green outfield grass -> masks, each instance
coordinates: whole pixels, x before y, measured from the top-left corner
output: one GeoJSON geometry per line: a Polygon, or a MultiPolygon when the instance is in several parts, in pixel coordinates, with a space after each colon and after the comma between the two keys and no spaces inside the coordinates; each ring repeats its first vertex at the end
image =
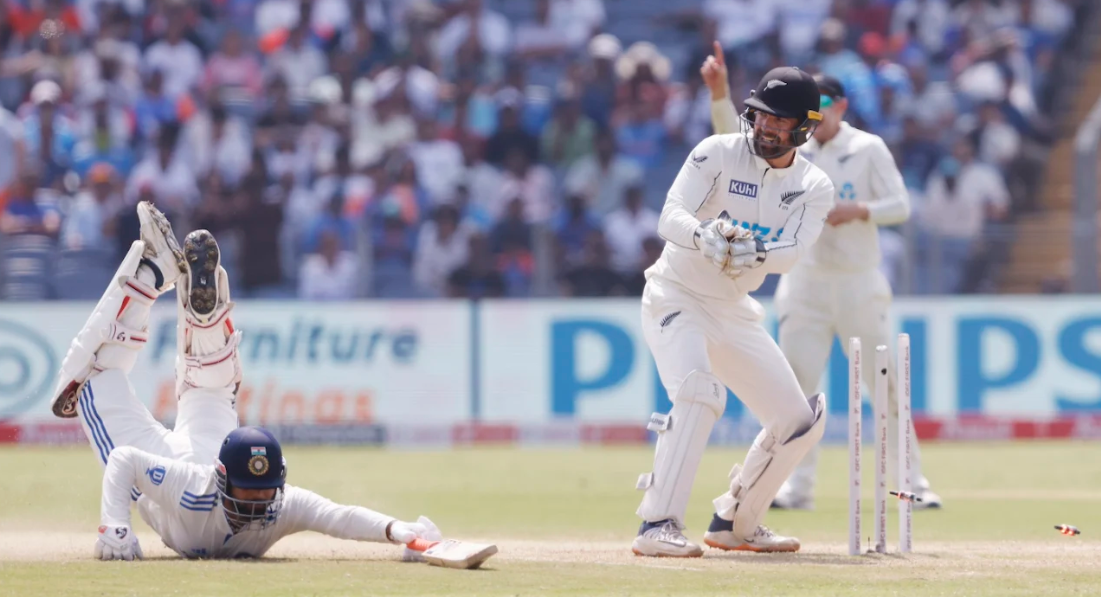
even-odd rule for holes
{"type": "MultiPolygon", "coordinates": [[[[847,467],[844,447],[828,447],[823,454],[817,508],[814,512],[771,512],[766,522],[778,532],[800,536],[805,548],[795,555],[722,554],[709,551],[703,559],[684,561],[640,559],[629,555],[629,544],[639,524],[634,512],[642,495],[632,489],[637,475],[649,469],[653,451],[644,447],[562,450],[502,449],[408,452],[348,448],[288,448],[289,480],[338,501],[368,506],[408,520],[427,514],[451,537],[496,540],[501,550],[484,571],[451,571],[398,562],[398,550],[345,551],[346,542],[293,538],[267,562],[187,562],[172,558],[143,525],[137,526],[150,559],[140,563],[100,563],[89,559],[98,520],[100,469],[88,449],[0,448],[0,595],[439,595],[795,595],[799,596],[964,595],[1101,595],[1101,531],[1101,444],[1079,442],[924,445],[925,470],[946,501],[944,510],[915,513],[914,555],[845,556],[847,528],[847,467]],[[1084,534],[1066,538],[1051,528],[1058,523],[1075,524],[1084,534]]],[[[744,449],[714,450],[707,453],[698,475],[689,516],[689,536],[700,541],[711,511],[710,500],[724,490],[728,469],[744,455],[744,449]]],[[[890,501],[889,548],[897,549],[896,505],[890,501]]],[[[864,535],[872,533],[872,503],[865,500],[864,535]]],[[[865,487],[871,492],[871,466],[866,467],[865,487]]]]}

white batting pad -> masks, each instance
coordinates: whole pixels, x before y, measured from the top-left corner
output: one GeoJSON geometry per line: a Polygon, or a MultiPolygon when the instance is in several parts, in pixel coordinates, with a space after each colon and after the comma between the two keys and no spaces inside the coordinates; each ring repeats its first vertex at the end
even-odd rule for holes
{"type": "Polygon", "coordinates": [[[145,244],[135,240],[104,293],[81,330],[73,340],[61,365],[55,388],[54,411],[59,416],[75,416],[75,409],[71,410],[66,406],[75,406],[75,401],[68,400],[96,370],[119,369],[127,373],[133,368],[139,350],[146,345],[149,309],[158,295],[156,290],[136,279],[145,244]],[[58,412],[65,407],[65,413],[58,412]]]}
{"type": "Polygon", "coordinates": [[[636,513],[646,521],[653,522],[672,518],[682,525],[696,472],[715,422],[724,413],[726,402],[726,389],[714,375],[694,369],[683,381],[673,399],[673,407],[668,415],[654,413],[648,428],[658,433],[653,471],[640,476],[637,487],[646,493],[636,513]]]}
{"type": "Polygon", "coordinates": [[[766,429],[761,431],[747,455],[744,466],[736,464],[731,472],[731,490],[712,500],[719,517],[734,522],[733,534],[740,538],[752,537],[784,481],[812,447],[818,444],[824,432],[826,417],[826,402],[823,394],[817,394],[811,398],[815,417],[811,427],[780,445],[766,429]]]}

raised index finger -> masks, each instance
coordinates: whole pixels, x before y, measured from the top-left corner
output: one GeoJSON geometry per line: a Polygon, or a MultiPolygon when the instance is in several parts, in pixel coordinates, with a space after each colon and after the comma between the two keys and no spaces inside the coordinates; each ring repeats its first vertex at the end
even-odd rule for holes
{"type": "Polygon", "coordinates": [[[723,50],[721,45],[719,41],[715,40],[713,43],[713,47],[714,55],[717,61],[720,66],[725,66],[725,58],[723,50]]]}

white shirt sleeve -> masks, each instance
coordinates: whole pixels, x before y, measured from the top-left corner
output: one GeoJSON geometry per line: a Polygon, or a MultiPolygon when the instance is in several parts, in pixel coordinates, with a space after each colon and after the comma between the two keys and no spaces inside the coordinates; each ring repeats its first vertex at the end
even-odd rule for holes
{"type": "Polygon", "coordinates": [[[658,224],[658,233],[662,238],[679,246],[691,249],[697,248],[694,237],[700,222],[696,214],[713,191],[722,170],[722,149],[717,136],[711,136],[699,143],[689,155],[669,190],[658,224]]]}
{"type": "Polygon", "coordinates": [[[766,257],[759,269],[767,273],[783,274],[791,270],[798,261],[817,240],[823,228],[825,220],[834,203],[835,188],[831,181],[824,175],[808,191],[806,200],[799,208],[794,208],[784,226],[784,231],[779,240],[765,243],[766,257]]]}
{"type": "Polygon", "coordinates": [[[101,524],[113,526],[127,526],[131,524],[131,490],[136,487],[143,495],[166,509],[177,507],[184,501],[197,507],[213,504],[216,496],[199,489],[200,484],[205,485],[202,466],[157,456],[130,446],[120,446],[111,451],[105,469],[102,486],[101,511],[101,524]],[[193,489],[188,500],[182,500],[187,488],[193,489]]]}
{"type": "Polygon", "coordinates": [[[309,490],[289,485],[285,488],[285,503],[280,516],[286,518],[290,525],[290,533],[305,531],[312,531],[343,539],[388,543],[386,532],[387,526],[396,519],[363,507],[337,504],[309,490]]]}
{"type": "Polygon", "coordinates": [[[910,215],[910,207],[909,194],[901,174],[888,148],[882,139],[876,138],[869,150],[871,155],[870,169],[871,194],[876,200],[866,204],[869,214],[869,220],[878,225],[893,225],[906,221],[910,215]]]}
{"type": "Polygon", "coordinates": [[[729,96],[725,100],[711,101],[711,118],[713,127],[715,134],[731,134],[739,131],[738,116],[734,104],[729,96]]]}

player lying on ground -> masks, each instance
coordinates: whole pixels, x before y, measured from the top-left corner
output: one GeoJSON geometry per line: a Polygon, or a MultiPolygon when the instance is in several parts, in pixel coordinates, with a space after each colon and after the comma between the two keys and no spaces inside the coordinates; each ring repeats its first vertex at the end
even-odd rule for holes
{"type": "Polygon", "coordinates": [[[797,551],[799,540],[776,535],[761,524],[776,493],[793,468],[822,437],[827,407],[823,394],[807,397],[773,338],[761,324],[765,311],[748,293],[758,288],[767,275],[789,272],[816,241],[833,203],[834,189],[827,176],[797,153],[820,120],[818,86],[809,74],[787,66],[769,71],[746,103],[742,133],[710,136],[695,147],[672,184],[659,223],[659,234],[668,241],[659,260],[648,271],[642,303],[643,332],[673,406],[668,414],[655,413],[648,427],[658,433],[652,472],[640,476],[638,487],[647,491],[636,513],[644,520],[632,548],[638,555],[697,557],[703,550],[683,536],[684,518],[696,471],[716,420],[724,413],[729,387],[764,426],[742,463],[733,467],[729,490],[714,500],[715,512],[705,537],[706,544],[720,549],[758,551],[797,551]]]}
{"type": "Polygon", "coordinates": [[[129,502],[136,501],[141,518],[158,533],[166,545],[184,557],[234,558],[262,556],[278,539],[295,532],[310,530],[346,539],[403,544],[439,532],[426,524],[402,522],[362,507],[338,505],[307,490],[284,485],[286,468],[278,442],[264,429],[239,428],[234,399],[242,378],[238,344],[240,337],[229,317],[234,304],[229,300],[228,281],[214,237],[204,229],[189,234],[181,251],[166,217],[146,202],[137,206],[142,239],[134,242],[112,281],[63,361],[52,408],[57,417],[79,417],[94,453],[105,467],[102,519],[95,555],[104,559],[140,559],[140,548],[130,526],[129,502]],[[163,427],[136,396],[127,378],[146,340],[152,302],[175,285],[177,290],[178,324],[177,382],[178,412],[174,431],[163,427]]]}
{"type": "MultiPolygon", "coordinates": [[[[847,354],[849,337],[860,337],[864,347],[891,346],[890,306],[893,294],[888,281],[879,269],[881,257],[877,227],[905,222],[910,214],[908,191],[888,147],[879,136],[857,129],[842,120],[849,104],[843,86],[836,78],[817,75],[823,120],[800,153],[830,176],[837,192],[835,207],[830,212],[821,235],[802,261],[780,279],[774,302],[780,322],[779,344],[805,393],[814,392],[824,371],[835,335],[842,337],[841,348],[847,354]]],[[[715,54],[706,60],[700,71],[711,93],[713,127],[721,134],[737,132],[737,116],[729,93],[727,69],[721,49],[716,42],[715,54]]],[[[819,451],[817,446],[810,451],[781,489],[772,507],[813,510],[813,495],[819,451]]],[[[920,453],[915,439],[911,456],[912,488],[923,501],[914,503],[914,508],[940,508],[941,500],[921,472],[920,453]]],[[[897,434],[898,405],[896,369],[888,367],[889,434],[897,434]]],[[[869,388],[874,387],[875,359],[867,358],[863,364],[862,376],[869,388]]],[[[888,442],[892,474],[897,478],[897,440],[888,442]]]]}

